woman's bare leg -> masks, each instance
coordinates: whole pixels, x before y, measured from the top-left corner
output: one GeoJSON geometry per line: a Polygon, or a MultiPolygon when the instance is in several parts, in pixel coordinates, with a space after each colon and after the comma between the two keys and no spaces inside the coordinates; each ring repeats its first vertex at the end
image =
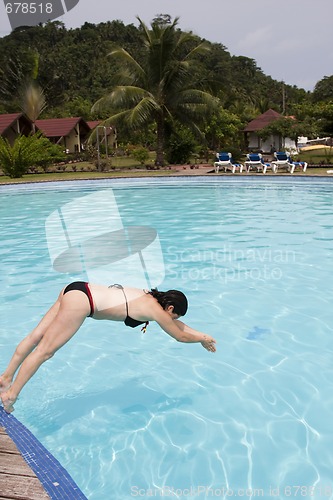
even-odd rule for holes
{"type": "Polygon", "coordinates": [[[5,411],[9,413],[13,411],[13,406],[21,390],[38,369],[42,363],[51,358],[55,353],[59,349],[70,340],[80,327],[91,310],[88,299],[81,291],[72,290],[62,297],[58,312],[53,320],[43,335],[36,348],[26,356],[21,366],[13,383],[9,389],[1,394],[1,398],[5,411]]]}
{"type": "Polygon", "coordinates": [[[62,298],[62,292],[61,292],[56,302],[48,311],[34,330],[19,343],[5,371],[0,377],[0,394],[8,390],[11,384],[17,370],[28,354],[37,346],[44,334],[55,318],[59,310],[61,298],[62,298]]]}

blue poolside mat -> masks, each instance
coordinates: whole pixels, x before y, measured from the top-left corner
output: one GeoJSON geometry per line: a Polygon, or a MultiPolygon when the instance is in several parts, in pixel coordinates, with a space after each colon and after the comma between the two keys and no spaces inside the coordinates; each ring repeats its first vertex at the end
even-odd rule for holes
{"type": "Polygon", "coordinates": [[[4,427],[7,433],[17,447],[24,459],[34,472],[40,481],[45,490],[52,499],[57,500],[87,500],[87,498],[81,491],[65,469],[61,465],[58,460],[54,458],[29,430],[12,415],[6,413],[0,406],[0,426],[4,427]]]}

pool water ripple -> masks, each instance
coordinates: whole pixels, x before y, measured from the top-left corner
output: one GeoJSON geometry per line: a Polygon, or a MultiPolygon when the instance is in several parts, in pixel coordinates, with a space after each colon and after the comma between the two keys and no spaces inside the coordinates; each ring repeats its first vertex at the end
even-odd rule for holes
{"type": "Polygon", "coordinates": [[[90,500],[125,500],[154,491],[156,498],[167,487],[178,491],[176,498],[192,487],[186,498],[210,498],[208,487],[222,498],[231,498],[220,490],[262,489],[264,498],[269,498],[271,489],[279,489],[279,499],[290,498],[288,486],[304,485],[303,498],[320,498],[332,488],[333,445],[330,420],[333,409],[333,331],[331,307],[333,295],[330,279],[333,269],[332,183],[278,182],[263,181],[241,183],[225,181],[189,182],[177,181],[94,183],[60,185],[0,190],[1,309],[2,313],[0,371],[4,368],[17,342],[33,328],[67,282],[84,276],[56,273],[51,266],[45,234],[45,218],[59,206],[96,191],[113,188],[124,225],[149,225],[158,231],[163,252],[166,275],[161,288],[181,288],[190,298],[188,323],[217,337],[219,351],[212,356],[197,345],[177,344],[152,323],[144,335],[121,324],[87,320],[80,331],[56,356],[46,363],[25,388],[17,405],[16,414],[68,470],[90,500]],[[316,495],[311,495],[310,486],[317,486],[316,495]]]}

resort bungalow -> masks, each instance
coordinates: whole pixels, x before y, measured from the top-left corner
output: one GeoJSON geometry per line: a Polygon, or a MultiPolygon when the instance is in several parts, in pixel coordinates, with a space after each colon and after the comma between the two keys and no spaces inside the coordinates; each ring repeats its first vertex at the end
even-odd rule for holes
{"type": "Polygon", "coordinates": [[[33,125],[30,119],[26,117],[23,113],[14,113],[10,114],[0,114],[0,136],[8,140],[12,146],[16,138],[20,135],[29,135],[33,129],[33,125]]]}
{"type": "Polygon", "coordinates": [[[76,153],[81,151],[84,149],[84,145],[90,133],[90,128],[85,120],[79,117],[75,117],[71,118],[62,118],[44,119],[36,120],[35,124],[39,131],[52,142],[63,146],[64,150],[69,153],[76,153]]]}
{"type": "Polygon", "coordinates": [[[295,149],[295,142],[289,138],[285,138],[280,135],[272,135],[265,139],[261,138],[258,134],[258,132],[276,120],[283,118],[283,115],[271,109],[267,111],[248,123],[244,130],[247,147],[249,151],[261,152],[267,154],[272,153],[272,148],[276,151],[280,151],[286,149],[295,149]]]}
{"type": "Polygon", "coordinates": [[[95,136],[93,142],[95,145],[97,142],[97,133],[98,135],[98,140],[100,144],[105,145],[110,148],[117,148],[117,136],[115,127],[111,126],[104,126],[100,120],[96,120],[94,121],[87,121],[87,123],[90,128],[92,132],[95,132],[95,136]]]}

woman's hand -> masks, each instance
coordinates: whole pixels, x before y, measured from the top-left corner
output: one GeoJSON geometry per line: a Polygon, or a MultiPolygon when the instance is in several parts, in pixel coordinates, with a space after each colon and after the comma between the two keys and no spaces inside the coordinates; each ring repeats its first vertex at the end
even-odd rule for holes
{"type": "Polygon", "coordinates": [[[216,352],[216,348],[215,343],[216,345],[216,340],[212,337],[208,335],[204,335],[204,340],[201,341],[201,344],[207,351],[212,352],[216,352]]]}

